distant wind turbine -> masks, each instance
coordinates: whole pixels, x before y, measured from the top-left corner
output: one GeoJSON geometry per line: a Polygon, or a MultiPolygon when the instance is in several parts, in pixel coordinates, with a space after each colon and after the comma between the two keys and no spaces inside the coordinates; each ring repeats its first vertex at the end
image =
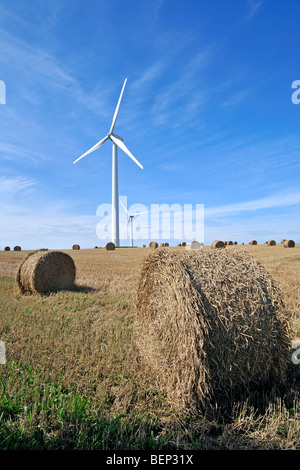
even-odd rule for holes
{"type": "Polygon", "coordinates": [[[124,151],[142,170],[144,168],[139,161],[135,158],[125,145],[123,141],[123,138],[113,133],[115,126],[120,105],[127,79],[127,77],[124,82],[118,102],[116,107],[111,126],[109,132],[106,137],[101,140],[76,160],[72,163],[75,163],[90,153],[94,151],[104,144],[109,138],[112,142],[112,240],[116,247],[120,246],[119,245],[119,217],[118,194],[118,171],[117,148],[118,147],[124,151]]]}
{"type": "Polygon", "coordinates": [[[133,223],[133,218],[139,215],[145,214],[149,213],[149,211],[145,212],[140,212],[132,214],[131,215],[123,204],[121,200],[120,202],[127,213],[129,217],[127,223],[128,225],[130,221],[131,227],[131,247],[133,247],[133,228],[132,221],[133,223]]]}

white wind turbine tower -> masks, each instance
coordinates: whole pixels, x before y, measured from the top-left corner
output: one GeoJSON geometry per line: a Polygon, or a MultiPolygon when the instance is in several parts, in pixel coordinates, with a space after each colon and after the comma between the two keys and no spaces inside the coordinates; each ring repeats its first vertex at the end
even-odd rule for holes
{"type": "Polygon", "coordinates": [[[149,211],[143,212],[139,212],[134,214],[130,214],[126,208],[123,204],[122,201],[120,201],[123,207],[128,215],[128,220],[127,225],[130,221],[131,227],[131,247],[133,247],[133,228],[132,221],[133,223],[133,218],[139,215],[145,214],[149,213],[149,211]]]}
{"type": "Polygon", "coordinates": [[[109,138],[112,142],[112,240],[116,247],[120,246],[119,245],[119,216],[118,193],[118,170],[117,151],[117,147],[123,150],[139,167],[143,169],[143,167],[140,163],[132,154],[125,145],[123,141],[123,138],[113,133],[115,126],[120,105],[127,79],[127,77],[124,82],[118,102],[116,107],[111,126],[109,132],[106,137],[101,140],[76,160],[72,163],[75,163],[104,144],[109,138]]]}

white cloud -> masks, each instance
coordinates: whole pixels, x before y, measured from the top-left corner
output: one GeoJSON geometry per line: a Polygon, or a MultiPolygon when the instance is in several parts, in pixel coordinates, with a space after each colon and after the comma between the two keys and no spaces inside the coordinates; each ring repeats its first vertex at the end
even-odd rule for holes
{"type": "Polygon", "coordinates": [[[0,193],[2,193],[2,198],[4,194],[6,195],[10,194],[17,193],[32,186],[36,184],[36,181],[32,179],[21,176],[18,176],[13,178],[9,178],[1,177],[0,180],[0,193]]]}

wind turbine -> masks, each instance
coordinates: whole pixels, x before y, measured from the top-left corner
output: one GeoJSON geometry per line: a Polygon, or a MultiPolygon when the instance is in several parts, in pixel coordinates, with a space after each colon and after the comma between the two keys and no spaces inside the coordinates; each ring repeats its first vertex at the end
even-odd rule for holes
{"type": "Polygon", "coordinates": [[[128,225],[130,221],[131,227],[131,247],[133,247],[133,224],[132,226],[133,218],[136,216],[149,213],[149,211],[145,212],[139,212],[134,214],[130,214],[126,208],[123,204],[121,200],[120,202],[127,213],[129,217],[127,223],[128,225]]]}
{"type": "Polygon", "coordinates": [[[115,126],[120,105],[122,97],[127,80],[127,77],[124,82],[118,102],[115,110],[110,129],[106,137],[105,137],[97,143],[90,149],[77,159],[73,163],[77,162],[84,157],[97,149],[103,145],[109,138],[112,142],[112,240],[116,247],[120,246],[119,245],[119,217],[118,194],[118,170],[117,147],[121,149],[142,169],[144,168],[139,161],[135,158],[125,145],[123,141],[123,138],[113,133],[115,126]]]}

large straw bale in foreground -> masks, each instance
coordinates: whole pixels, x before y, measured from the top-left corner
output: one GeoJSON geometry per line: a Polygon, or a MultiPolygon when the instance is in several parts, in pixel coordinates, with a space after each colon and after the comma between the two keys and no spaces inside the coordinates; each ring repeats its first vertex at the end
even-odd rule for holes
{"type": "Polygon", "coordinates": [[[137,314],[137,326],[139,350],[146,374],[160,390],[164,391],[173,403],[181,407],[193,406],[202,407],[213,399],[230,399],[233,393],[247,390],[248,386],[263,385],[284,379],[289,360],[290,348],[290,328],[280,292],[269,274],[258,261],[246,251],[241,251],[234,247],[230,251],[224,250],[175,251],[155,250],[144,261],[138,287],[137,314]]]}
{"type": "Polygon", "coordinates": [[[18,270],[16,279],[19,289],[22,293],[37,293],[42,294],[70,288],[74,287],[76,271],[74,262],[71,256],[63,252],[59,251],[38,250],[28,254],[22,262],[18,270]]]}

